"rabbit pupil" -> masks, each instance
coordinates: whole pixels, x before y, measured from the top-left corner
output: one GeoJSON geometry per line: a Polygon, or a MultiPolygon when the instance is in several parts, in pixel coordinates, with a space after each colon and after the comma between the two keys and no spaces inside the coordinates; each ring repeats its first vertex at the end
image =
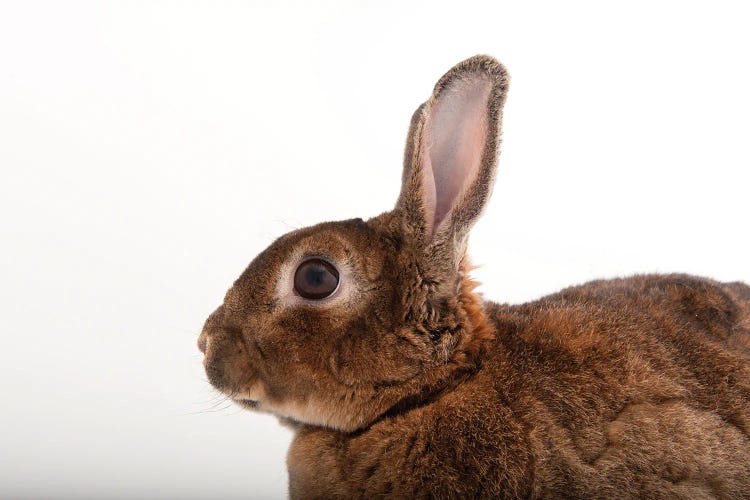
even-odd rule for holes
{"type": "Polygon", "coordinates": [[[309,284],[313,287],[319,287],[323,283],[326,273],[325,269],[315,268],[311,266],[307,273],[307,279],[309,284]]]}

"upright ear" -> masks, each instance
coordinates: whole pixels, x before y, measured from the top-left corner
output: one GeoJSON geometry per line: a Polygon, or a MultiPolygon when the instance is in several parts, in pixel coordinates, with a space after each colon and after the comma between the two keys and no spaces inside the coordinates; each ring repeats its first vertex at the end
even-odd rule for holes
{"type": "Polygon", "coordinates": [[[396,208],[402,215],[404,228],[409,238],[446,264],[457,266],[464,251],[468,232],[479,217],[490,196],[494,183],[500,140],[502,110],[508,85],[508,76],[503,66],[490,56],[478,55],[459,63],[444,75],[437,83],[430,99],[416,110],[413,116],[406,145],[401,193],[396,208]]]}

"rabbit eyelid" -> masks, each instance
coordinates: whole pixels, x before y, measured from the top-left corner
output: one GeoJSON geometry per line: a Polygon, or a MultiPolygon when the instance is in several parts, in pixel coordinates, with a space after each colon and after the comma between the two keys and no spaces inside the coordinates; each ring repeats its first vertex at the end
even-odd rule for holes
{"type": "Polygon", "coordinates": [[[306,306],[326,308],[351,300],[353,293],[357,289],[349,264],[344,262],[338,262],[334,259],[322,254],[297,251],[291,255],[282,265],[279,270],[275,297],[282,306],[306,306]],[[334,291],[324,297],[318,299],[304,298],[295,288],[295,275],[302,264],[319,259],[334,268],[337,273],[337,283],[334,291]]]}

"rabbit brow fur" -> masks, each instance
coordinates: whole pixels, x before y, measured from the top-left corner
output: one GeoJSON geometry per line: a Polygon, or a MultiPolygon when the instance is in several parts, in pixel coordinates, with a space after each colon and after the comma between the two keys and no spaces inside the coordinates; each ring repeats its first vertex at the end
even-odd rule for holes
{"type": "MultiPolygon", "coordinates": [[[[501,115],[509,81],[505,69],[490,56],[475,56],[455,66],[438,81],[431,98],[414,112],[405,149],[402,188],[395,209],[373,218],[324,223],[287,233],[256,257],[229,290],[222,305],[208,318],[198,341],[209,382],[246,408],[275,414],[296,433],[287,458],[291,498],[747,498],[750,490],[750,287],[741,282],[726,283],[685,275],[645,275],[589,282],[520,306],[485,302],[476,292],[465,250],[468,233],[489,199],[494,181],[500,141],[501,115]],[[303,256],[324,256],[339,269],[342,282],[337,292],[320,302],[302,301],[287,285],[289,273],[303,256]],[[451,136],[439,110],[448,103],[456,108],[449,113],[481,133],[456,158],[478,159],[471,166],[429,165],[430,135],[451,136]],[[443,182],[452,167],[456,177],[448,187],[430,184],[443,182]],[[475,107],[477,94],[487,102],[475,107]]],[[[454,153],[442,148],[437,161],[454,153]]],[[[249,435],[237,439],[251,444],[249,435]]]]}

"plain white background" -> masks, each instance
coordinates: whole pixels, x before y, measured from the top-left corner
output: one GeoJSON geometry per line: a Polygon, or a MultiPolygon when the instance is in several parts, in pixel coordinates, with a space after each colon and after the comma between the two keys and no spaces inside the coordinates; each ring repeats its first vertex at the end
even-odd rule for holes
{"type": "Polygon", "coordinates": [[[325,220],[373,216],[392,207],[398,194],[404,135],[413,109],[428,96],[437,78],[455,63],[476,53],[490,53],[505,63],[512,75],[498,182],[491,205],[473,233],[470,248],[485,295],[496,301],[519,303],[588,279],[654,271],[682,271],[725,280],[750,280],[748,209],[750,113],[750,32],[744,2],[413,2],[332,3],[172,2],[0,2],[0,304],[0,388],[0,497],[280,498],[286,495],[285,454],[291,435],[271,417],[244,412],[226,403],[206,383],[195,341],[204,320],[251,258],[287,230],[325,220]]]}

